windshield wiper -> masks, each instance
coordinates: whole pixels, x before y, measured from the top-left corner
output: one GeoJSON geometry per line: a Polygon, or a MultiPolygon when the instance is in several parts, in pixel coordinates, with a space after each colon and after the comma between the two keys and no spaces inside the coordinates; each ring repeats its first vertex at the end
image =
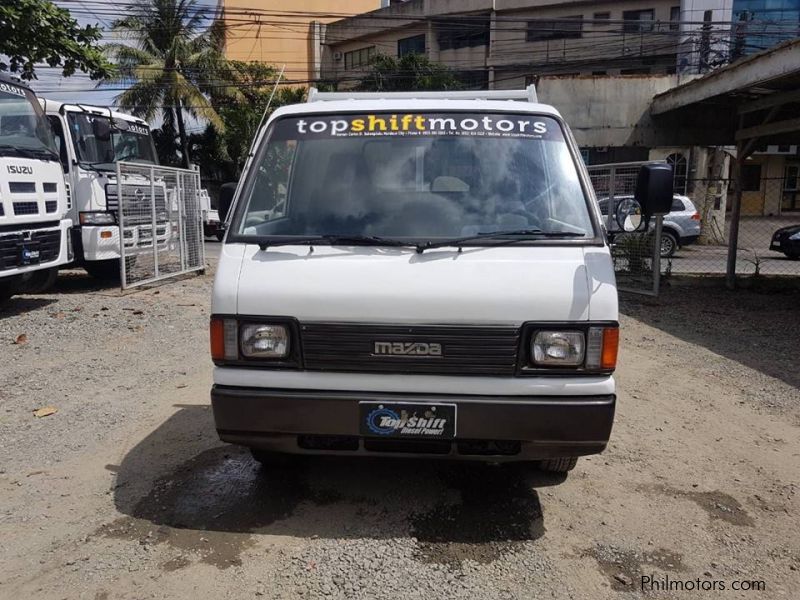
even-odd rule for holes
{"type": "Polygon", "coordinates": [[[489,232],[482,232],[469,236],[458,238],[447,239],[438,241],[429,241],[416,246],[417,252],[421,254],[426,250],[449,246],[459,246],[466,242],[483,239],[489,239],[507,237],[513,238],[504,242],[511,242],[524,241],[526,237],[530,236],[550,238],[562,238],[585,237],[585,233],[574,232],[570,231],[546,231],[538,229],[520,229],[516,230],[489,232]]]}
{"type": "Polygon", "coordinates": [[[0,145],[0,152],[27,158],[45,158],[58,161],[59,160],[59,156],[50,150],[43,148],[39,149],[31,148],[27,148],[9,145],[0,145]]]}
{"type": "Polygon", "coordinates": [[[277,237],[273,239],[257,241],[259,248],[263,251],[270,247],[287,245],[300,244],[324,243],[332,245],[355,245],[386,246],[397,247],[415,245],[403,241],[375,236],[357,235],[330,235],[297,236],[277,237]]]}

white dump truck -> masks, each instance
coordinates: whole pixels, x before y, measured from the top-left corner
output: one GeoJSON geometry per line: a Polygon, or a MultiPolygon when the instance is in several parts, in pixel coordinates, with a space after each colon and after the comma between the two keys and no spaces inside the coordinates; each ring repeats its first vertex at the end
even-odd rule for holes
{"type": "MultiPolygon", "coordinates": [[[[120,274],[119,191],[116,174],[117,162],[128,162],[157,165],[158,160],[148,123],[142,119],[103,107],[80,104],[66,104],[50,100],[40,100],[54,133],[71,197],[70,215],[75,224],[71,234],[76,262],[92,275],[101,278],[115,278],[120,274]]],[[[142,204],[141,217],[126,215],[123,235],[127,249],[152,247],[154,236],[159,244],[166,243],[170,233],[166,218],[166,191],[164,185],[156,185],[155,194],[158,215],[163,215],[163,221],[157,221],[155,234],[150,209],[150,181],[123,180],[122,191],[130,205],[139,199],[142,204]]]]}
{"type": "Polygon", "coordinates": [[[20,292],[43,292],[54,283],[60,266],[71,261],[69,239],[71,222],[67,216],[67,198],[64,178],[55,142],[46,118],[33,92],[23,84],[11,78],[0,76],[0,303],[20,292]]]}

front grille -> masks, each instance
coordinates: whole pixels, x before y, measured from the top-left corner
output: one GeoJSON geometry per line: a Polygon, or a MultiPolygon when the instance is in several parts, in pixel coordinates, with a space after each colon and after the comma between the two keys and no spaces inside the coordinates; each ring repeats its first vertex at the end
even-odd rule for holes
{"type": "Polygon", "coordinates": [[[55,183],[43,183],[43,191],[46,193],[53,193],[57,192],[57,184],[55,183]]]}
{"type": "Polygon", "coordinates": [[[305,368],[311,370],[401,373],[513,376],[515,372],[520,333],[518,327],[487,327],[423,325],[410,326],[359,324],[301,323],[301,339],[305,368]],[[433,344],[441,345],[441,356],[395,355],[375,354],[375,342],[433,344]]]}
{"type": "Polygon", "coordinates": [[[45,202],[46,210],[47,213],[55,213],[57,210],[58,202],[54,200],[49,200],[45,202]]]}
{"type": "Polygon", "coordinates": [[[0,204],[0,216],[4,216],[5,214],[4,206],[3,205],[1,201],[0,204]]]}
{"type": "Polygon", "coordinates": [[[0,236],[0,271],[22,266],[22,248],[39,252],[38,263],[45,263],[58,259],[61,243],[61,231],[57,230],[33,231],[29,240],[25,239],[22,233],[0,236]]]}
{"type": "Polygon", "coordinates": [[[34,215],[38,214],[38,204],[35,202],[14,202],[13,204],[14,214],[18,216],[23,215],[34,215]]]}
{"type": "Polygon", "coordinates": [[[9,190],[11,194],[18,193],[35,193],[35,182],[9,182],[9,190]]]}
{"type": "MultiPolygon", "coordinates": [[[[123,218],[126,225],[132,225],[152,222],[151,188],[149,183],[144,185],[122,184],[123,218]]],[[[166,198],[165,189],[161,186],[154,186],[153,192],[155,199],[156,221],[161,222],[166,221],[166,198]]],[[[120,211],[120,200],[118,196],[118,184],[106,184],[106,208],[110,211],[120,211]]]]}

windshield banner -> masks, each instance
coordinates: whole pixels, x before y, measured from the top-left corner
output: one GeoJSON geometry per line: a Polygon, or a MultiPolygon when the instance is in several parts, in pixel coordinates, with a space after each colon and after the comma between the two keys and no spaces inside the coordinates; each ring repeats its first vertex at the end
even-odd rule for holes
{"type": "Polygon", "coordinates": [[[408,113],[388,114],[387,113],[357,115],[310,116],[296,119],[282,119],[276,123],[272,140],[287,140],[323,139],[347,137],[394,137],[441,136],[519,138],[554,140],[563,141],[561,129],[557,122],[553,119],[536,115],[468,113],[428,114],[408,113]]]}

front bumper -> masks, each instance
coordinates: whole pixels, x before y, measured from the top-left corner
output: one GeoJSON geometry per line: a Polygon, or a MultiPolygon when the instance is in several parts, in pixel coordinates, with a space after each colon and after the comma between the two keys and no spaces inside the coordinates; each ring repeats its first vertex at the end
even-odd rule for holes
{"type": "Polygon", "coordinates": [[[603,451],[609,439],[613,423],[616,396],[612,394],[584,396],[481,396],[442,394],[422,394],[251,388],[215,385],[212,389],[211,398],[217,431],[223,441],[280,452],[319,454],[412,455],[500,461],[528,460],[596,454],[603,451]],[[404,440],[364,437],[359,434],[359,405],[361,401],[447,403],[457,405],[457,439],[452,441],[404,440]]]}

